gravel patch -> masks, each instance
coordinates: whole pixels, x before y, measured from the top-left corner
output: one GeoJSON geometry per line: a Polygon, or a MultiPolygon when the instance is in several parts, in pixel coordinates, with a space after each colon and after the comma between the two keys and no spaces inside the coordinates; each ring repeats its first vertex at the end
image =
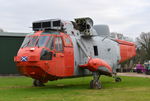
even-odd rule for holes
{"type": "Polygon", "coordinates": [[[118,76],[125,76],[138,77],[145,77],[150,78],[150,75],[147,75],[142,73],[138,74],[140,73],[117,73],[118,76]]]}

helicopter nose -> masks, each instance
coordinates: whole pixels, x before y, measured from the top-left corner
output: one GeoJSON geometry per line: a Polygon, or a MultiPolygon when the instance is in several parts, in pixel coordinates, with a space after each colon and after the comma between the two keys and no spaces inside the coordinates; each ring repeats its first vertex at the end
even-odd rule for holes
{"type": "Polygon", "coordinates": [[[37,56],[16,56],[14,59],[18,68],[19,72],[24,75],[27,76],[37,79],[41,79],[39,78],[45,75],[46,75],[43,69],[44,67],[45,69],[45,65],[41,65],[44,63],[39,62],[40,59],[39,58],[41,57],[37,56]]]}
{"type": "Polygon", "coordinates": [[[51,68],[54,63],[52,60],[53,55],[53,51],[50,51],[45,48],[41,47],[35,47],[31,48],[27,48],[21,49],[20,50],[17,55],[17,56],[14,57],[14,62],[15,60],[16,66],[19,68],[17,68],[22,75],[28,76],[36,79],[40,79],[42,77],[46,77],[44,76],[48,74],[48,72],[53,72],[51,68]]]}
{"type": "Polygon", "coordinates": [[[15,55],[14,60],[16,63],[25,62],[35,62],[39,61],[39,56],[29,56],[25,55],[27,56],[16,56],[15,55]]]}
{"type": "Polygon", "coordinates": [[[32,47],[30,48],[26,48],[20,49],[17,55],[17,56],[14,57],[14,61],[17,62],[24,62],[22,63],[29,62],[36,62],[40,60],[40,55],[42,48],[32,47]]]}

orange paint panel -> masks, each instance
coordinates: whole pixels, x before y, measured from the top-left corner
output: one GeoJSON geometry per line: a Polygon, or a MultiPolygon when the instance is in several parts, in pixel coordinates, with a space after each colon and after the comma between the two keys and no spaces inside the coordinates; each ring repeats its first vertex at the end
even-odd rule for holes
{"type": "Polygon", "coordinates": [[[64,60],[65,64],[65,75],[68,76],[73,76],[74,68],[74,51],[72,47],[65,47],[64,50],[65,60],[64,58],[65,62],[64,60]]]}
{"type": "Polygon", "coordinates": [[[104,67],[108,69],[110,74],[111,72],[112,74],[112,68],[108,63],[101,59],[97,58],[90,58],[87,64],[81,65],[80,66],[80,67],[89,69],[91,71],[97,71],[99,67],[104,67]]]}
{"type": "MultiPolygon", "coordinates": [[[[34,78],[34,79],[43,80],[43,82],[50,80],[55,80],[59,78],[73,76],[74,70],[74,51],[72,41],[69,35],[67,35],[64,33],[60,33],[60,35],[48,34],[48,36],[61,37],[63,44],[63,51],[57,51],[55,47],[55,40],[54,43],[54,49],[52,50],[47,49],[46,47],[30,47],[20,48],[18,52],[17,56],[14,57],[14,61],[16,62],[16,66],[17,66],[21,74],[34,78]],[[41,53],[43,49],[47,50],[47,51],[52,53],[52,59],[46,60],[40,60],[41,53]],[[26,57],[26,60],[24,61],[20,60],[24,57],[26,57]],[[34,50],[32,49],[34,48],[34,50]]],[[[37,31],[39,32],[34,32],[36,33],[30,36],[41,36],[41,33],[44,31],[37,31]]]]}
{"type": "Polygon", "coordinates": [[[121,43],[119,44],[120,48],[120,52],[121,60],[119,61],[120,63],[125,61],[135,56],[136,56],[136,48],[134,44],[133,45],[129,44],[125,44],[121,43]]]}

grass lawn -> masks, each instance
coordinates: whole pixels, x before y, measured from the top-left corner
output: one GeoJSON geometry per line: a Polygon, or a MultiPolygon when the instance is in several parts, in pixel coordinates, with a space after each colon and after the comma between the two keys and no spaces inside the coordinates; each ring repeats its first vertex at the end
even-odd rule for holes
{"type": "Polygon", "coordinates": [[[150,78],[130,77],[121,77],[123,82],[115,83],[113,78],[102,76],[101,79],[103,87],[102,89],[98,90],[89,89],[89,83],[92,78],[92,77],[73,78],[65,79],[49,82],[47,83],[45,87],[32,87],[32,80],[31,78],[23,77],[0,77],[0,101],[146,101],[150,100],[150,78]]]}

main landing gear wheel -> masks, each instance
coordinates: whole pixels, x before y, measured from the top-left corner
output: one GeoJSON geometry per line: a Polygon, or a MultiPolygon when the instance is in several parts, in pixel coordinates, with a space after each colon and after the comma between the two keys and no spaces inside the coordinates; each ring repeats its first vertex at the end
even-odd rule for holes
{"type": "Polygon", "coordinates": [[[90,84],[90,88],[93,89],[101,89],[102,87],[101,83],[98,81],[91,80],[90,84]]]}
{"type": "Polygon", "coordinates": [[[33,86],[38,87],[40,87],[45,86],[42,81],[38,80],[34,80],[33,82],[33,86]]]}
{"type": "Polygon", "coordinates": [[[115,80],[115,82],[121,82],[123,80],[119,77],[116,77],[115,80]]]}
{"type": "Polygon", "coordinates": [[[99,80],[100,76],[99,72],[93,72],[93,80],[91,80],[90,84],[90,88],[95,89],[101,89],[102,87],[102,86],[99,80]]]}

